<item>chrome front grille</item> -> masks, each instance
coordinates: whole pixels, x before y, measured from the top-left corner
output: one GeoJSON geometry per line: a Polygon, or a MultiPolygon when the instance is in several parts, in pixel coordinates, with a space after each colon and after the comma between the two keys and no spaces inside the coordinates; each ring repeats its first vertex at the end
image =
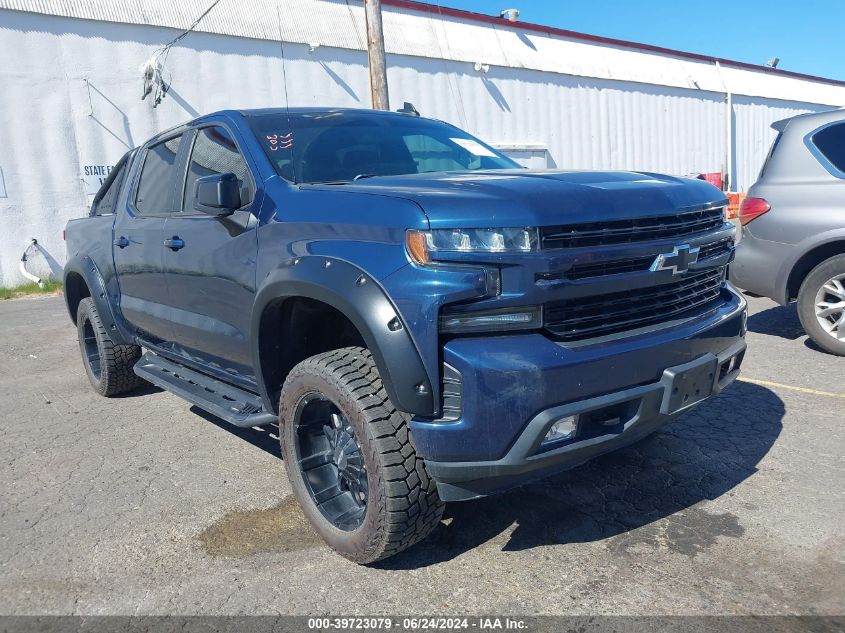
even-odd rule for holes
{"type": "Polygon", "coordinates": [[[545,305],[545,327],[551,336],[562,341],[572,341],[598,337],[693,316],[718,306],[724,301],[721,291],[727,269],[723,266],[701,272],[686,274],[677,281],[619,292],[594,296],[557,300],[545,305]]]}
{"type": "MultiPolygon", "coordinates": [[[[546,275],[545,278],[566,278],[572,280],[577,280],[632,272],[647,271],[653,263],[658,253],[646,256],[595,262],[589,261],[575,264],[564,273],[556,275],[546,275]]],[[[733,238],[726,238],[700,246],[698,261],[702,262],[728,254],[733,250],[733,238]]]]}
{"type": "Polygon", "coordinates": [[[569,279],[576,280],[609,275],[648,270],[655,259],[656,255],[650,256],[600,262],[590,262],[573,265],[565,275],[569,279]]]}
{"type": "Polygon", "coordinates": [[[734,241],[733,236],[729,238],[726,238],[700,246],[698,261],[705,261],[722,255],[731,251],[734,247],[734,241]]]}
{"type": "Polygon", "coordinates": [[[543,249],[571,248],[640,242],[671,238],[684,238],[699,233],[719,229],[724,223],[724,207],[716,207],[702,210],[689,211],[670,216],[652,216],[626,220],[611,220],[555,226],[547,226],[540,229],[541,245],[543,249]]]}

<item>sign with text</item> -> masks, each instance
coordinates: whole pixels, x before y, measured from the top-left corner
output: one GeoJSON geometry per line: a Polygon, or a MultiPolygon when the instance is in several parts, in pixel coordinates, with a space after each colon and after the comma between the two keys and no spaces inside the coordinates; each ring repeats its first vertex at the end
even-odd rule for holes
{"type": "Polygon", "coordinates": [[[108,177],[114,165],[92,164],[83,165],[82,175],[82,179],[85,184],[86,194],[94,196],[108,177]]]}

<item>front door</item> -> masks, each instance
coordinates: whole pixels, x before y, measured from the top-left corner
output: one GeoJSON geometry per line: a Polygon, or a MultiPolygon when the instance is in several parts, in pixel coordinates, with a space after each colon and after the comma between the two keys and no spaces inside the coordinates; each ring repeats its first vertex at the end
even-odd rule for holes
{"type": "Polygon", "coordinates": [[[120,308],[125,319],[140,336],[152,342],[166,341],[171,337],[166,307],[168,302],[164,268],[163,228],[167,215],[173,212],[175,191],[178,172],[178,159],[182,135],[177,135],[141,150],[141,172],[136,187],[131,189],[125,207],[118,210],[115,220],[113,234],[114,263],[120,289],[120,308]]]}
{"type": "Polygon", "coordinates": [[[240,382],[254,380],[249,344],[251,311],[255,290],[257,240],[256,233],[257,221],[252,212],[255,185],[246,162],[229,130],[219,125],[211,125],[197,129],[189,159],[184,186],[180,194],[181,212],[169,216],[163,228],[168,245],[163,251],[169,294],[173,349],[187,359],[202,363],[210,369],[220,371],[240,382]],[[240,182],[242,207],[227,217],[213,217],[194,210],[195,183],[198,178],[218,173],[234,173],[240,182]]]}

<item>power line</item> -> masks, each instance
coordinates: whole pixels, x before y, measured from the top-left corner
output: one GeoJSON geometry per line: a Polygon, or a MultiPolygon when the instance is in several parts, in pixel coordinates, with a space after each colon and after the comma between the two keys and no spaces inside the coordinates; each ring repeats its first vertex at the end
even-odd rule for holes
{"type": "Polygon", "coordinates": [[[166,54],[173,45],[180,41],[195,29],[199,24],[217,5],[222,0],[214,0],[214,2],[192,23],[190,27],[181,34],[159,49],[166,54]]]}
{"type": "MultiPolygon", "coordinates": [[[[434,28],[434,20],[429,16],[430,23],[441,58],[443,58],[443,65],[446,70],[446,77],[450,92],[455,102],[459,106],[458,115],[463,117],[462,127],[467,128],[467,116],[460,84],[460,80],[456,73],[454,78],[455,86],[453,90],[451,75],[448,65],[439,42],[439,37],[434,28]],[[455,91],[457,91],[457,100],[455,97],[455,91]]],[[[441,8],[438,4],[437,9],[440,16],[440,25],[450,61],[454,64],[455,60],[452,54],[446,29],[446,24],[441,8]]]]}
{"type": "Polygon", "coordinates": [[[199,24],[217,5],[222,0],[215,0],[186,30],[169,42],[155,51],[143,68],[144,72],[144,84],[142,100],[152,93],[154,86],[153,108],[157,106],[165,96],[169,88],[170,80],[165,81],[164,74],[169,52],[173,46],[184,38],[196,28],[199,24]]]}
{"type": "Polygon", "coordinates": [[[348,0],[346,0],[346,4],[351,21],[352,25],[354,31],[359,44],[359,48],[366,51],[366,47],[363,41],[362,41],[360,32],[358,28],[357,22],[351,6],[348,0]]]}

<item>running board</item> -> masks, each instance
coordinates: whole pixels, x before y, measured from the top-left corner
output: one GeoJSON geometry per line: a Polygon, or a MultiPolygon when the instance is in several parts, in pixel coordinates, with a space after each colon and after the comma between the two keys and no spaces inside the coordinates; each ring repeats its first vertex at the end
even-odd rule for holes
{"type": "Polygon", "coordinates": [[[265,411],[260,397],[232,385],[228,384],[169,360],[151,352],[146,352],[134,366],[134,372],[145,380],[184,399],[202,409],[238,427],[250,427],[270,424],[279,421],[275,413],[265,411]]]}

